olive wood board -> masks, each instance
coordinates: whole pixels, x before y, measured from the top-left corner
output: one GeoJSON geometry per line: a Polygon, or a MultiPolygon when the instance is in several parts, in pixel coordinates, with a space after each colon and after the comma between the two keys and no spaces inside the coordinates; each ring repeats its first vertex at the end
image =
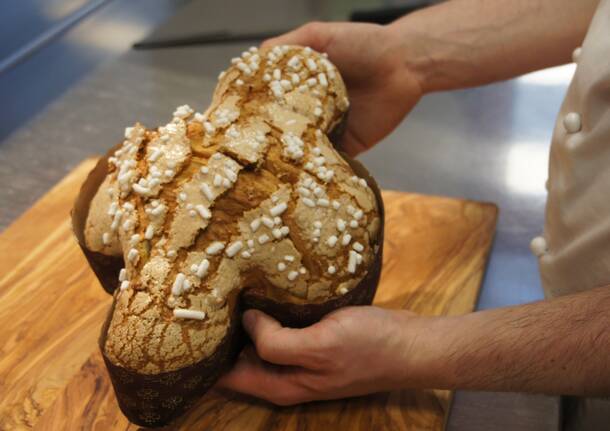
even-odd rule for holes
{"type": "MultiPolygon", "coordinates": [[[[0,235],[0,430],[26,429],[57,430],[130,430],[139,428],[129,423],[119,410],[97,343],[99,332],[111,302],[90,269],[70,230],[69,212],[82,182],[97,160],[86,159],[0,235]]],[[[383,270],[374,304],[383,307],[408,309],[424,315],[455,315],[469,312],[474,309],[494,234],[498,211],[496,205],[458,199],[389,191],[385,191],[386,225],[383,270]]],[[[264,402],[235,394],[212,390],[186,415],[167,429],[234,430],[438,430],[443,428],[451,400],[451,392],[436,390],[403,390],[342,400],[317,402],[291,407],[276,407],[264,402]]]]}

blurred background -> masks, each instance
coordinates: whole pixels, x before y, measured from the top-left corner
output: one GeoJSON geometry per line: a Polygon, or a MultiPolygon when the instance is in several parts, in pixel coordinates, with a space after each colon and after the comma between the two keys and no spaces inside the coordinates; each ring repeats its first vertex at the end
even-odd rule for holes
{"type": "MultiPolygon", "coordinates": [[[[219,71],[226,67],[229,59],[259,41],[256,36],[278,33],[312,20],[361,20],[386,23],[395,16],[436,2],[387,0],[330,1],[314,0],[273,1],[206,0],[8,0],[0,3],[0,182],[0,230],[4,228],[84,158],[101,153],[121,138],[123,128],[138,120],[149,126],[166,122],[176,105],[187,103],[200,109],[208,105],[219,71]],[[148,49],[132,49],[137,42],[149,43],[148,49]],[[246,34],[252,41],[239,40],[246,34]]],[[[549,145],[556,115],[575,67],[567,64],[489,86],[426,96],[391,136],[361,158],[384,188],[494,202],[501,208],[497,234],[479,302],[479,309],[522,303],[542,298],[535,259],[529,254],[528,241],[542,230],[549,145]]],[[[499,429],[556,429],[557,398],[516,394],[458,393],[448,429],[475,429],[484,414],[504,417],[499,429]]]]}

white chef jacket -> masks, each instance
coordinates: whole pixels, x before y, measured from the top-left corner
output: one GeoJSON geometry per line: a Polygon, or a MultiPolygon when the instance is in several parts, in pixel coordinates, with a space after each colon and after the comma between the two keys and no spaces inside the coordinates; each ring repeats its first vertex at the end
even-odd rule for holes
{"type": "MultiPolygon", "coordinates": [[[[549,164],[548,196],[543,236],[532,240],[532,249],[538,256],[542,282],[546,297],[556,297],[610,284],[610,0],[601,0],[582,46],[575,51],[574,59],[577,63],[576,71],[557,119],[552,140],[549,164]]],[[[580,399],[572,397],[563,399],[564,411],[563,430],[587,430],[610,429],[610,400],[598,398],[580,399]]]]}
{"type": "Polygon", "coordinates": [[[538,244],[539,264],[543,286],[547,297],[554,297],[610,284],[610,0],[601,0],[582,47],[576,53],[577,68],[556,122],[551,149],[549,165],[548,197],[543,240],[538,244]]]}

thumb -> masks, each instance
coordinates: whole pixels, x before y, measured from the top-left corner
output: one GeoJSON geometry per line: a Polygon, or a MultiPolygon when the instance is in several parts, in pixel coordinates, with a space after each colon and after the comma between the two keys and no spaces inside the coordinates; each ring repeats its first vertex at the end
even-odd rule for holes
{"type": "Polygon", "coordinates": [[[306,359],[310,347],[315,345],[316,339],[310,328],[296,329],[284,327],[276,320],[270,316],[258,310],[251,309],[244,312],[242,319],[243,326],[255,345],[258,356],[266,361],[282,365],[308,366],[306,359]]]}
{"type": "Polygon", "coordinates": [[[260,48],[269,48],[278,45],[297,45],[308,46],[317,51],[322,52],[324,51],[330,39],[330,29],[328,23],[316,22],[310,22],[292,31],[276,37],[265,40],[262,44],[260,48]]]}

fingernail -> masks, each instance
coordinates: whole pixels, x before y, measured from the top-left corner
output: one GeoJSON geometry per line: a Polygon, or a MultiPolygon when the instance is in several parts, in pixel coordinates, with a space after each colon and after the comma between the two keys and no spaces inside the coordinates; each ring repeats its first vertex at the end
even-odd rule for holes
{"type": "Polygon", "coordinates": [[[248,332],[252,329],[255,323],[257,316],[256,317],[256,312],[252,310],[249,310],[243,313],[242,321],[243,325],[248,332]]]}

